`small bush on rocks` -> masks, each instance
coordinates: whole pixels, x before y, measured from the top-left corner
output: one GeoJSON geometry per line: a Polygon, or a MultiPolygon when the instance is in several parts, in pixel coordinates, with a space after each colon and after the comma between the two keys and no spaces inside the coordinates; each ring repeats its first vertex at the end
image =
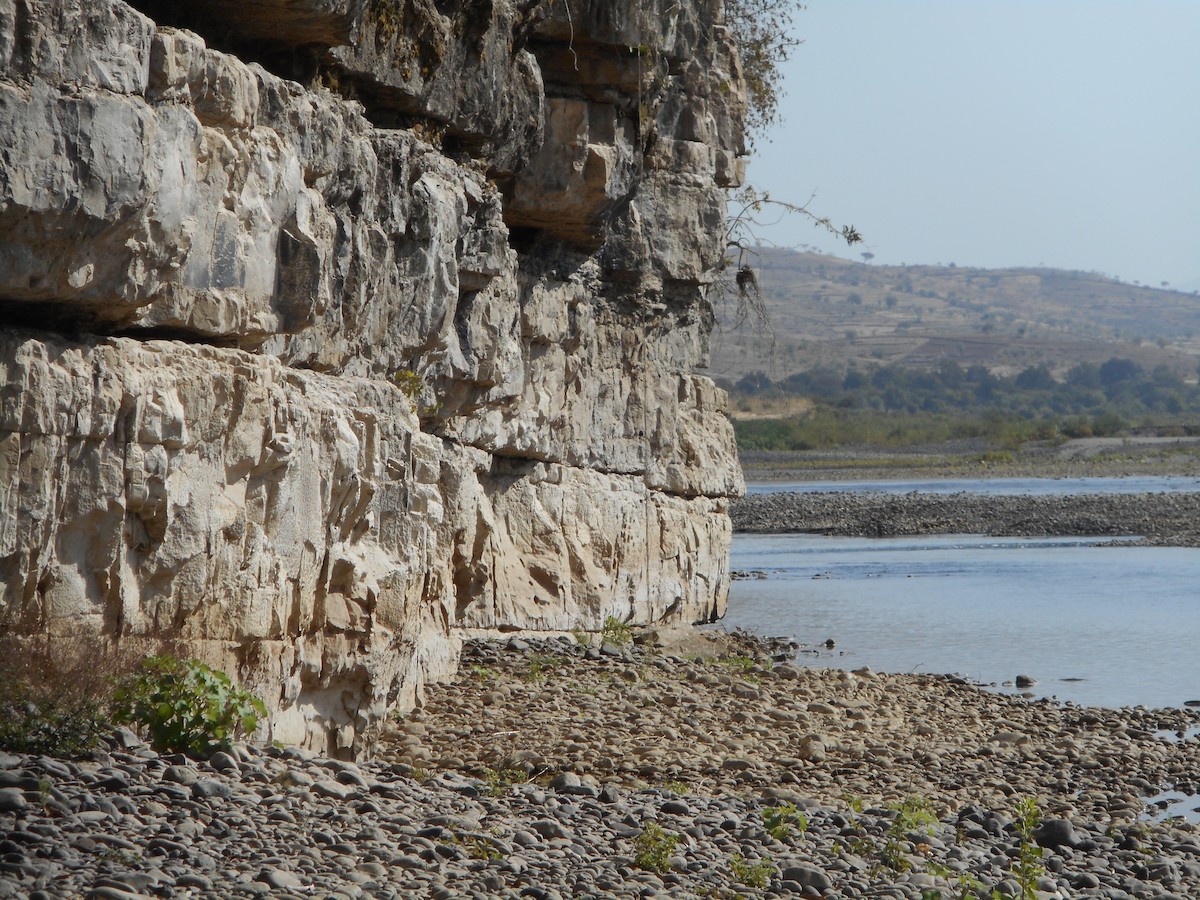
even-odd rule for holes
{"type": "Polygon", "coordinates": [[[252,733],[267,710],[261,700],[233,684],[228,675],[196,660],[180,660],[172,655],[150,657],[142,663],[141,670],[124,680],[115,695],[117,721],[145,728],[155,749],[160,752],[174,751],[196,756],[206,756],[218,749],[228,749],[239,732],[252,733]]]}
{"type": "Polygon", "coordinates": [[[742,673],[749,672],[756,664],[755,660],[751,657],[747,655],[736,655],[718,658],[717,662],[732,669],[742,673]]]}
{"type": "Polygon", "coordinates": [[[531,654],[527,659],[527,670],[524,677],[526,681],[535,683],[545,680],[554,669],[555,661],[552,656],[545,654],[531,654]]]}
{"type": "Polygon", "coordinates": [[[765,827],[768,833],[776,840],[783,841],[790,837],[794,827],[802,834],[808,828],[808,819],[798,811],[794,803],[785,803],[779,806],[772,806],[764,807],[762,814],[765,827]]]}
{"type": "Polygon", "coordinates": [[[615,646],[623,646],[628,644],[634,639],[631,627],[612,616],[607,616],[604,622],[601,633],[602,642],[609,643],[615,646]]]}
{"type": "Polygon", "coordinates": [[[775,870],[774,866],[768,861],[762,860],[752,864],[739,853],[735,853],[730,860],[730,869],[734,881],[745,886],[758,889],[766,888],[775,870]]]}
{"type": "Polygon", "coordinates": [[[636,866],[644,870],[662,873],[670,871],[671,866],[670,861],[679,837],[666,831],[660,826],[652,822],[646,825],[641,833],[634,839],[635,853],[634,862],[636,866]]]}

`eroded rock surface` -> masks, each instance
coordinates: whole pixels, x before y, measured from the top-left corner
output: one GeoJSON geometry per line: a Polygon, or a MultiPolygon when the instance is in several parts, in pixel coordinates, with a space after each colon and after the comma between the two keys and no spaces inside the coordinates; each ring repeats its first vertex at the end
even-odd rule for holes
{"type": "Polygon", "coordinates": [[[345,755],[368,747],[386,710],[415,703],[426,680],[443,678],[456,664],[455,628],[598,628],[608,616],[635,622],[710,620],[722,613],[728,588],[729,499],[743,488],[722,393],[694,370],[705,361],[711,311],[706,295],[721,253],[725,188],[740,180],[742,76],[716,3],[425,2],[421,0],[274,0],[258,3],[86,0],[0,0],[0,475],[0,627],[32,633],[87,624],[113,635],[157,639],[210,657],[266,696],[273,736],[345,755]]]}

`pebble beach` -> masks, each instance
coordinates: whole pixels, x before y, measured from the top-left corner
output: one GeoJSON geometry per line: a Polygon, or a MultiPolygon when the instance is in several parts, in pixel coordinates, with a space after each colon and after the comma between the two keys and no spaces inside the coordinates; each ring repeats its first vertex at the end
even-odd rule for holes
{"type": "Polygon", "coordinates": [[[156,753],[128,731],[118,731],[89,759],[65,760],[0,753],[0,897],[652,897],[1181,897],[1200,897],[1200,833],[1186,820],[1153,818],[1147,800],[1167,788],[1194,795],[1200,788],[1200,709],[1086,709],[1028,696],[1000,695],[954,677],[810,669],[793,661],[795,646],[746,635],[685,629],[644,632],[636,642],[601,643],[598,636],[508,637],[468,641],[458,682],[431,688],[424,707],[392,722],[373,757],[354,764],[291,748],[242,744],[205,760],[156,753]],[[1036,800],[1036,821],[1017,815],[1036,800]]]}

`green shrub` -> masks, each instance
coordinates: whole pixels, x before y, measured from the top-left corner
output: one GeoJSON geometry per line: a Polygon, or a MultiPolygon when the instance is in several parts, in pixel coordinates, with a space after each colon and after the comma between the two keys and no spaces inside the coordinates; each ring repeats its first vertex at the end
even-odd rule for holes
{"type": "Polygon", "coordinates": [[[772,806],[764,807],[762,814],[765,828],[770,835],[777,840],[783,841],[790,837],[794,826],[800,833],[806,832],[808,825],[807,817],[799,813],[794,803],[785,803],[778,806],[772,806]]]}
{"type": "Polygon", "coordinates": [[[667,832],[654,822],[646,824],[643,830],[634,840],[635,851],[634,864],[642,869],[662,873],[670,871],[670,861],[679,837],[667,832]]]}
{"type": "Polygon", "coordinates": [[[421,417],[427,417],[436,414],[439,409],[439,405],[435,403],[430,404],[424,403],[424,397],[429,391],[429,386],[424,376],[412,370],[402,369],[392,373],[392,380],[410,402],[414,413],[421,417]]]}
{"type": "Polygon", "coordinates": [[[555,669],[556,661],[552,655],[547,654],[533,653],[527,659],[527,669],[523,677],[525,681],[533,683],[544,681],[555,669]]]}
{"type": "Polygon", "coordinates": [[[181,660],[172,656],[155,656],[144,661],[140,671],[130,676],[121,683],[115,695],[117,721],[145,728],[155,750],[180,752],[204,757],[216,749],[228,749],[239,732],[252,733],[267,709],[262,701],[233,684],[227,675],[195,660],[181,660]]]}
{"type": "Polygon", "coordinates": [[[730,860],[730,868],[734,881],[741,884],[752,888],[763,889],[767,887],[775,869],[769,861],[761,860],[753,864],[749,863],[740,853],[735,853],[730,860]]]}
{"type": "Polygon", "coordinates": [[[912,866],[905,854],[906,842],[910,834],[920,831],[930,836],[938,822],[937,818],[928,799],[917,796],[909,796],[900,802],[889,804],[888,808],[897,812],[886,834],[884,844],[880,852],[881,860],[886,867],[896,872],[908,871],[912,866]]]}

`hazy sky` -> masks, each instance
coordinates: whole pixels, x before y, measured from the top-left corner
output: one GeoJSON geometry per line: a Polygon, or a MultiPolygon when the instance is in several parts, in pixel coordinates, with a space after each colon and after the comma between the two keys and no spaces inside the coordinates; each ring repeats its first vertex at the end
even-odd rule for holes
{"type": "Polygon", "coordinates": [[[1200,0],[809,0],[795,21],[802,44],[786,65],[782,123],[760,142],[747,169],[750,182],[780,198],[802,202],[815,192],[812,210],[859,229],[867,243],[852,249],[801,221],[787,221],[762,233],[783,246],[805,243],[854,259],[863,248],[876,253],[876,263],[947,263],[989,267],[1035,265],[1098,271],[1148,284],[1200,289],[1200,0]]]}

